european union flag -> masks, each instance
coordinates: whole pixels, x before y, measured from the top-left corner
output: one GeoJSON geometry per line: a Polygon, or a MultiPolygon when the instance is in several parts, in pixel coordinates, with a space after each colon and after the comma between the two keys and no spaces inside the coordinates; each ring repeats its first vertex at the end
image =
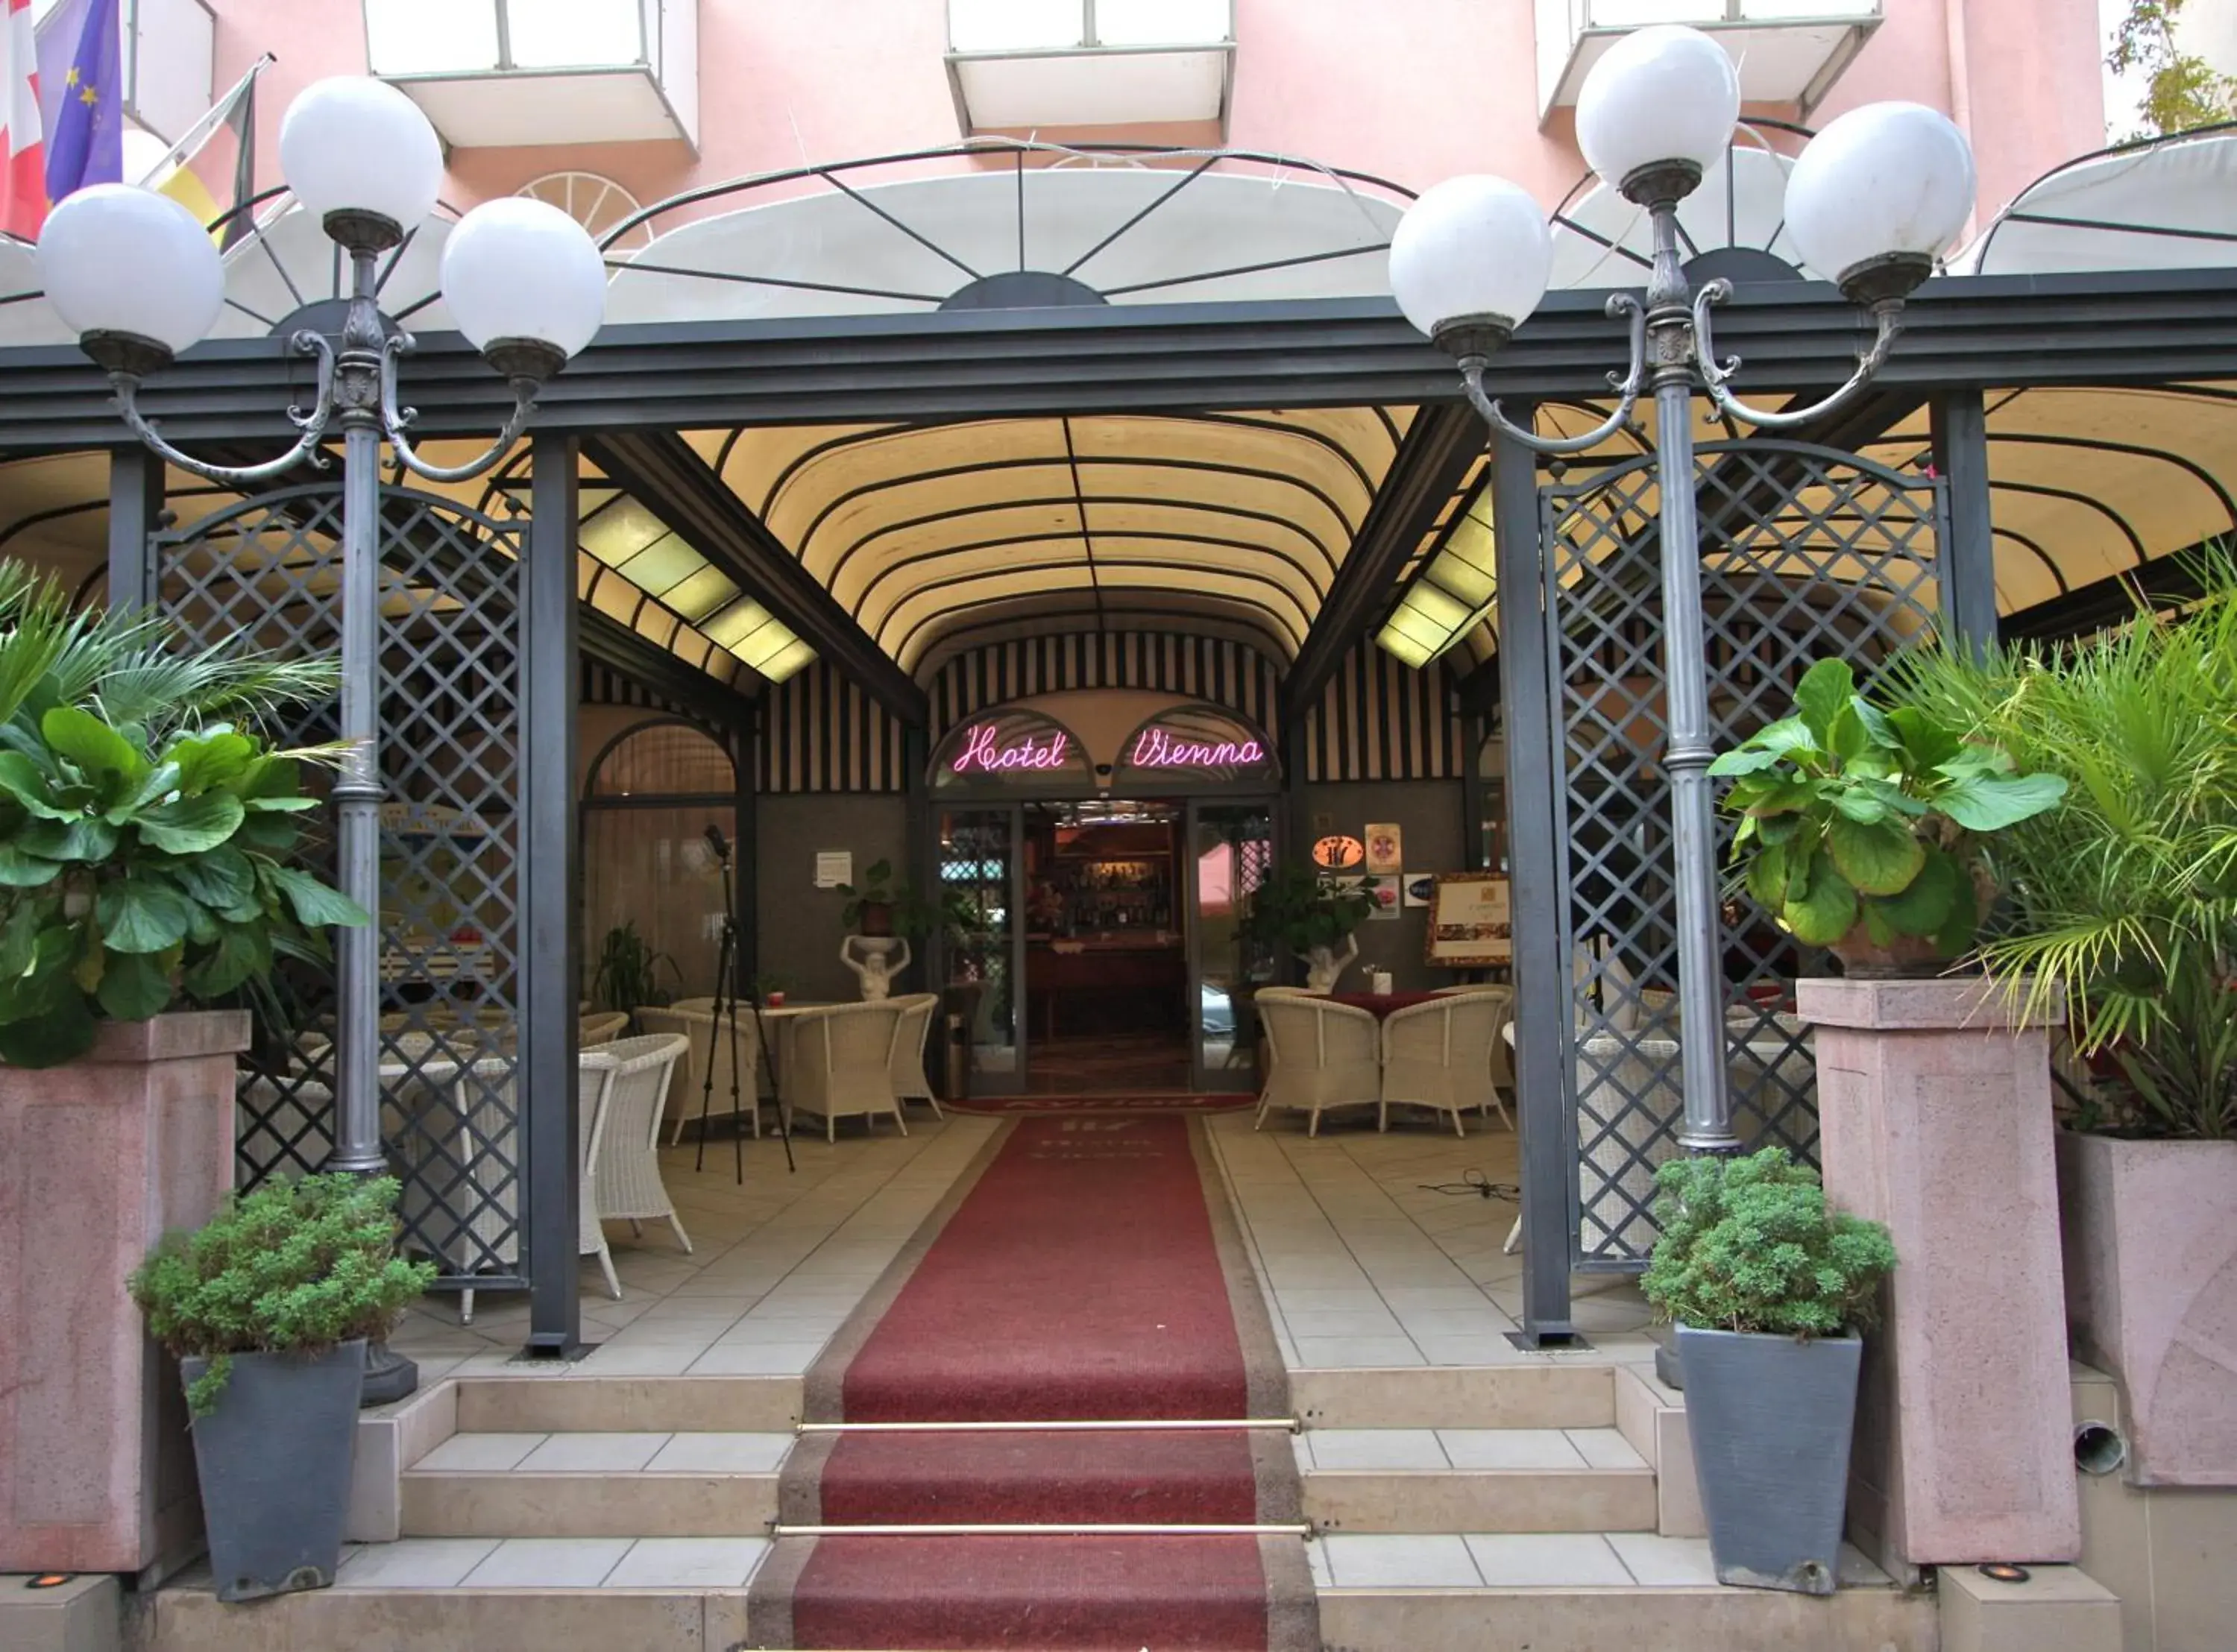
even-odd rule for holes
{"type": "Polygon", "coordinates": [[[121,0],[91,0],[74,50],[64,69],[57,113],[47,134],[46,184],[49,203],[58,202],[70,194],[90,184],[121,181],[123,112],[120,43],[121,0]]]}

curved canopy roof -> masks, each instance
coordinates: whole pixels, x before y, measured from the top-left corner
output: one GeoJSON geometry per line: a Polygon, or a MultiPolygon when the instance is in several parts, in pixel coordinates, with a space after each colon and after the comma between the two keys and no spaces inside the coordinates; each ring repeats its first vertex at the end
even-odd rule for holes
{"type": "Polygon", "coordinates": [[[2226,267],[2237,263],[2237,123],[2106,150],[2068,162],[2023,191],[1952,264],[1958,273],[1991,274],[2226,267]]]}

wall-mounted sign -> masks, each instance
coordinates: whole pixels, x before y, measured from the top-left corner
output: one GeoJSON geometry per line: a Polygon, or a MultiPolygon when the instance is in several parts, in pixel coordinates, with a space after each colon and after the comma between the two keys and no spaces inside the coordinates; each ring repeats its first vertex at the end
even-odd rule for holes
{"type": "Polygon", "coordinates": [[[1365,847],[1359,839],[1344,835],[1329,835],[1320,839],[1313,845],[1311,854],[1315,865],[1325,870],[1341,871],[1362,866],[1365,858],[1365,847]]]}
{"type": "Polygon", "coordinates": [[[1455,872],[1436,874],[1427,930],[1426,961],[1432,964],[1459,968],[1511,964],[1513,958],[1513,938],[1509,881],[1505,877],[1488,872],[1455,872]]]}
{"type": "Polygon", "coordinates": [[[1184,705],[1158,714],[1137,728],[1119,751],[1118,776],[1122,787],[1129,775],[1145,780],[1187,779],[1216,783],[1272,782],[1276,769],[1263,734],[1231,714],[1210,705],[1184,705]]]}
{"type": "Polygon", "coordinates": [[[1396,874],[1402,871],[1402,828],[1397,823],[1369,823],[1363,829],[1365,849],[1365,869],[1371,875],[1381,876],[1396,874]]]}
{"type": "Polygon", "coordinates": [[[1039,712],[1014,708],[987,713],[960,724],[943,740],[933,763],[932,784],[938,788],[993,785],[1045,787],[1059,793],[1086,788],[1092,780],[1087,754],[1079,740],[1060,724],[1039,712]]]}

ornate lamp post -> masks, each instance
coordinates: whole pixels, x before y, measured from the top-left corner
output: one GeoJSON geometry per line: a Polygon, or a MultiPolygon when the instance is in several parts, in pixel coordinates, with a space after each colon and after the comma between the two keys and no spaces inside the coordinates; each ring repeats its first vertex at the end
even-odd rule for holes
{"type": "Polygon", "coordinates": [[[1771,411],[1740,403],[1726,386],[1739,361],[1716,357],[1711,311],[1732,291],[1722,279],[1693,289],[1681,261],[1677,207],[1726,154],[1740,113],[1735,66],[1714,40],[1685,26],[1662,25],[1627,36],[1592,70],[1576,107],[1579,145],[1599,178],[1648,213],[1653,232],[1653,270],[1644,295],[1615,293],[1607,312],[1630,323],[1630,366],[1610,378],[1618,404],[1600,428],[1575,438],[1546,438],[1508,422],[1482,387],[1488,359],[1542,300],[1550,273],[1551,232],[1538,203],[1514,184],[1492,175],[1462,176],[1431,188],[1409,209],[1393,238],[1389,267],[1393,291],[1408,319],[1456,359],[1471,404],[1501,438],[1550,456],[1586,452],[1622,429],[1643,392],[1654,398],[1676,914],[1685,1148],[1699,1152],[1734,1151],[1724,1045],[1710,744],[1691,405],[1698,387],[1723,415],[1759,429],[1791,429],[1820,418],[1851,399],[1884,363],[1898,331],[1905,299],[1932,271],[1935,258],[1961,231],[1972,207],[1976,180],[1967,140],[1946,117],[1921,105],[1892,102],[1864,106],[1832,122],[1805,147],[1787,181],[1785,224],[1804,259],[1874,317],[1875,336],[1846,384],[1811,407],[1771,411]]]}
{"type": "MultiPolygon", "coordinates": [[[[375,263],[433,211],[444,168],[439,140],[422,111],[396,89],[369,78],[340,77],[313,83],[294,101],[282,124],[280,160],[290,189],[349,258],[353,283],[339,337],[300,329],[287,347],[318,361],[313,405],[287,411],[300,435],[288,451],[265,464],[233,468],[205,463],[174,448],[137,409],[139,385],[207,334],[224,303],[224,270],[210,236],[183,207],[154,192],[122,185],[96,186],[66,198],[49,216],[36,251],[46,293],[89,356],[108,372],[122,420],[149,449],[179,469],[228,486],[249,487],[303,466],[326,468],[328,427],[340,425],[343,451],[340,734],[350,748],[335,787],[340,887],[369,913],[379,914],[379,464],[383,441],[408,471],[434,482],[464,481],[492,467],[518,438],[541,385],[590,341],[603,320],[606,273],[588,233],[557,208],[528,199],[498,199],[474,208],[452,229],[441,258],[440,286],[453,323],[511,385],[515,406],[490,448],[466,464],[444,468],[424,460],[406,438],[413,414],[397,402],[397,362],[414,341],[386,322],[378,307],[375,263]]],[[[375,924],[342,931],[338,948],[337,1136],[328,1168],[362,1175],[380,1174],[378,1030],[379,935],[375,924]]]]}

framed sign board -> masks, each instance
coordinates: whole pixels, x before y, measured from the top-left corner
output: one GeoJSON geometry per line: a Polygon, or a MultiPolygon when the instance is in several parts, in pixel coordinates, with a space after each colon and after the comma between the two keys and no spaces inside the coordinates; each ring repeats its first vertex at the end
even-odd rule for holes
{"type": "Polygon", "coordinates": [[[1427,931],[1426,959],[1431,964],[1451,968],[1468,968],[1509,964],[1514,958],[1509,879],[1501,874],[1472,872],[1437,873],[1431,892],[1427,931]]]}

